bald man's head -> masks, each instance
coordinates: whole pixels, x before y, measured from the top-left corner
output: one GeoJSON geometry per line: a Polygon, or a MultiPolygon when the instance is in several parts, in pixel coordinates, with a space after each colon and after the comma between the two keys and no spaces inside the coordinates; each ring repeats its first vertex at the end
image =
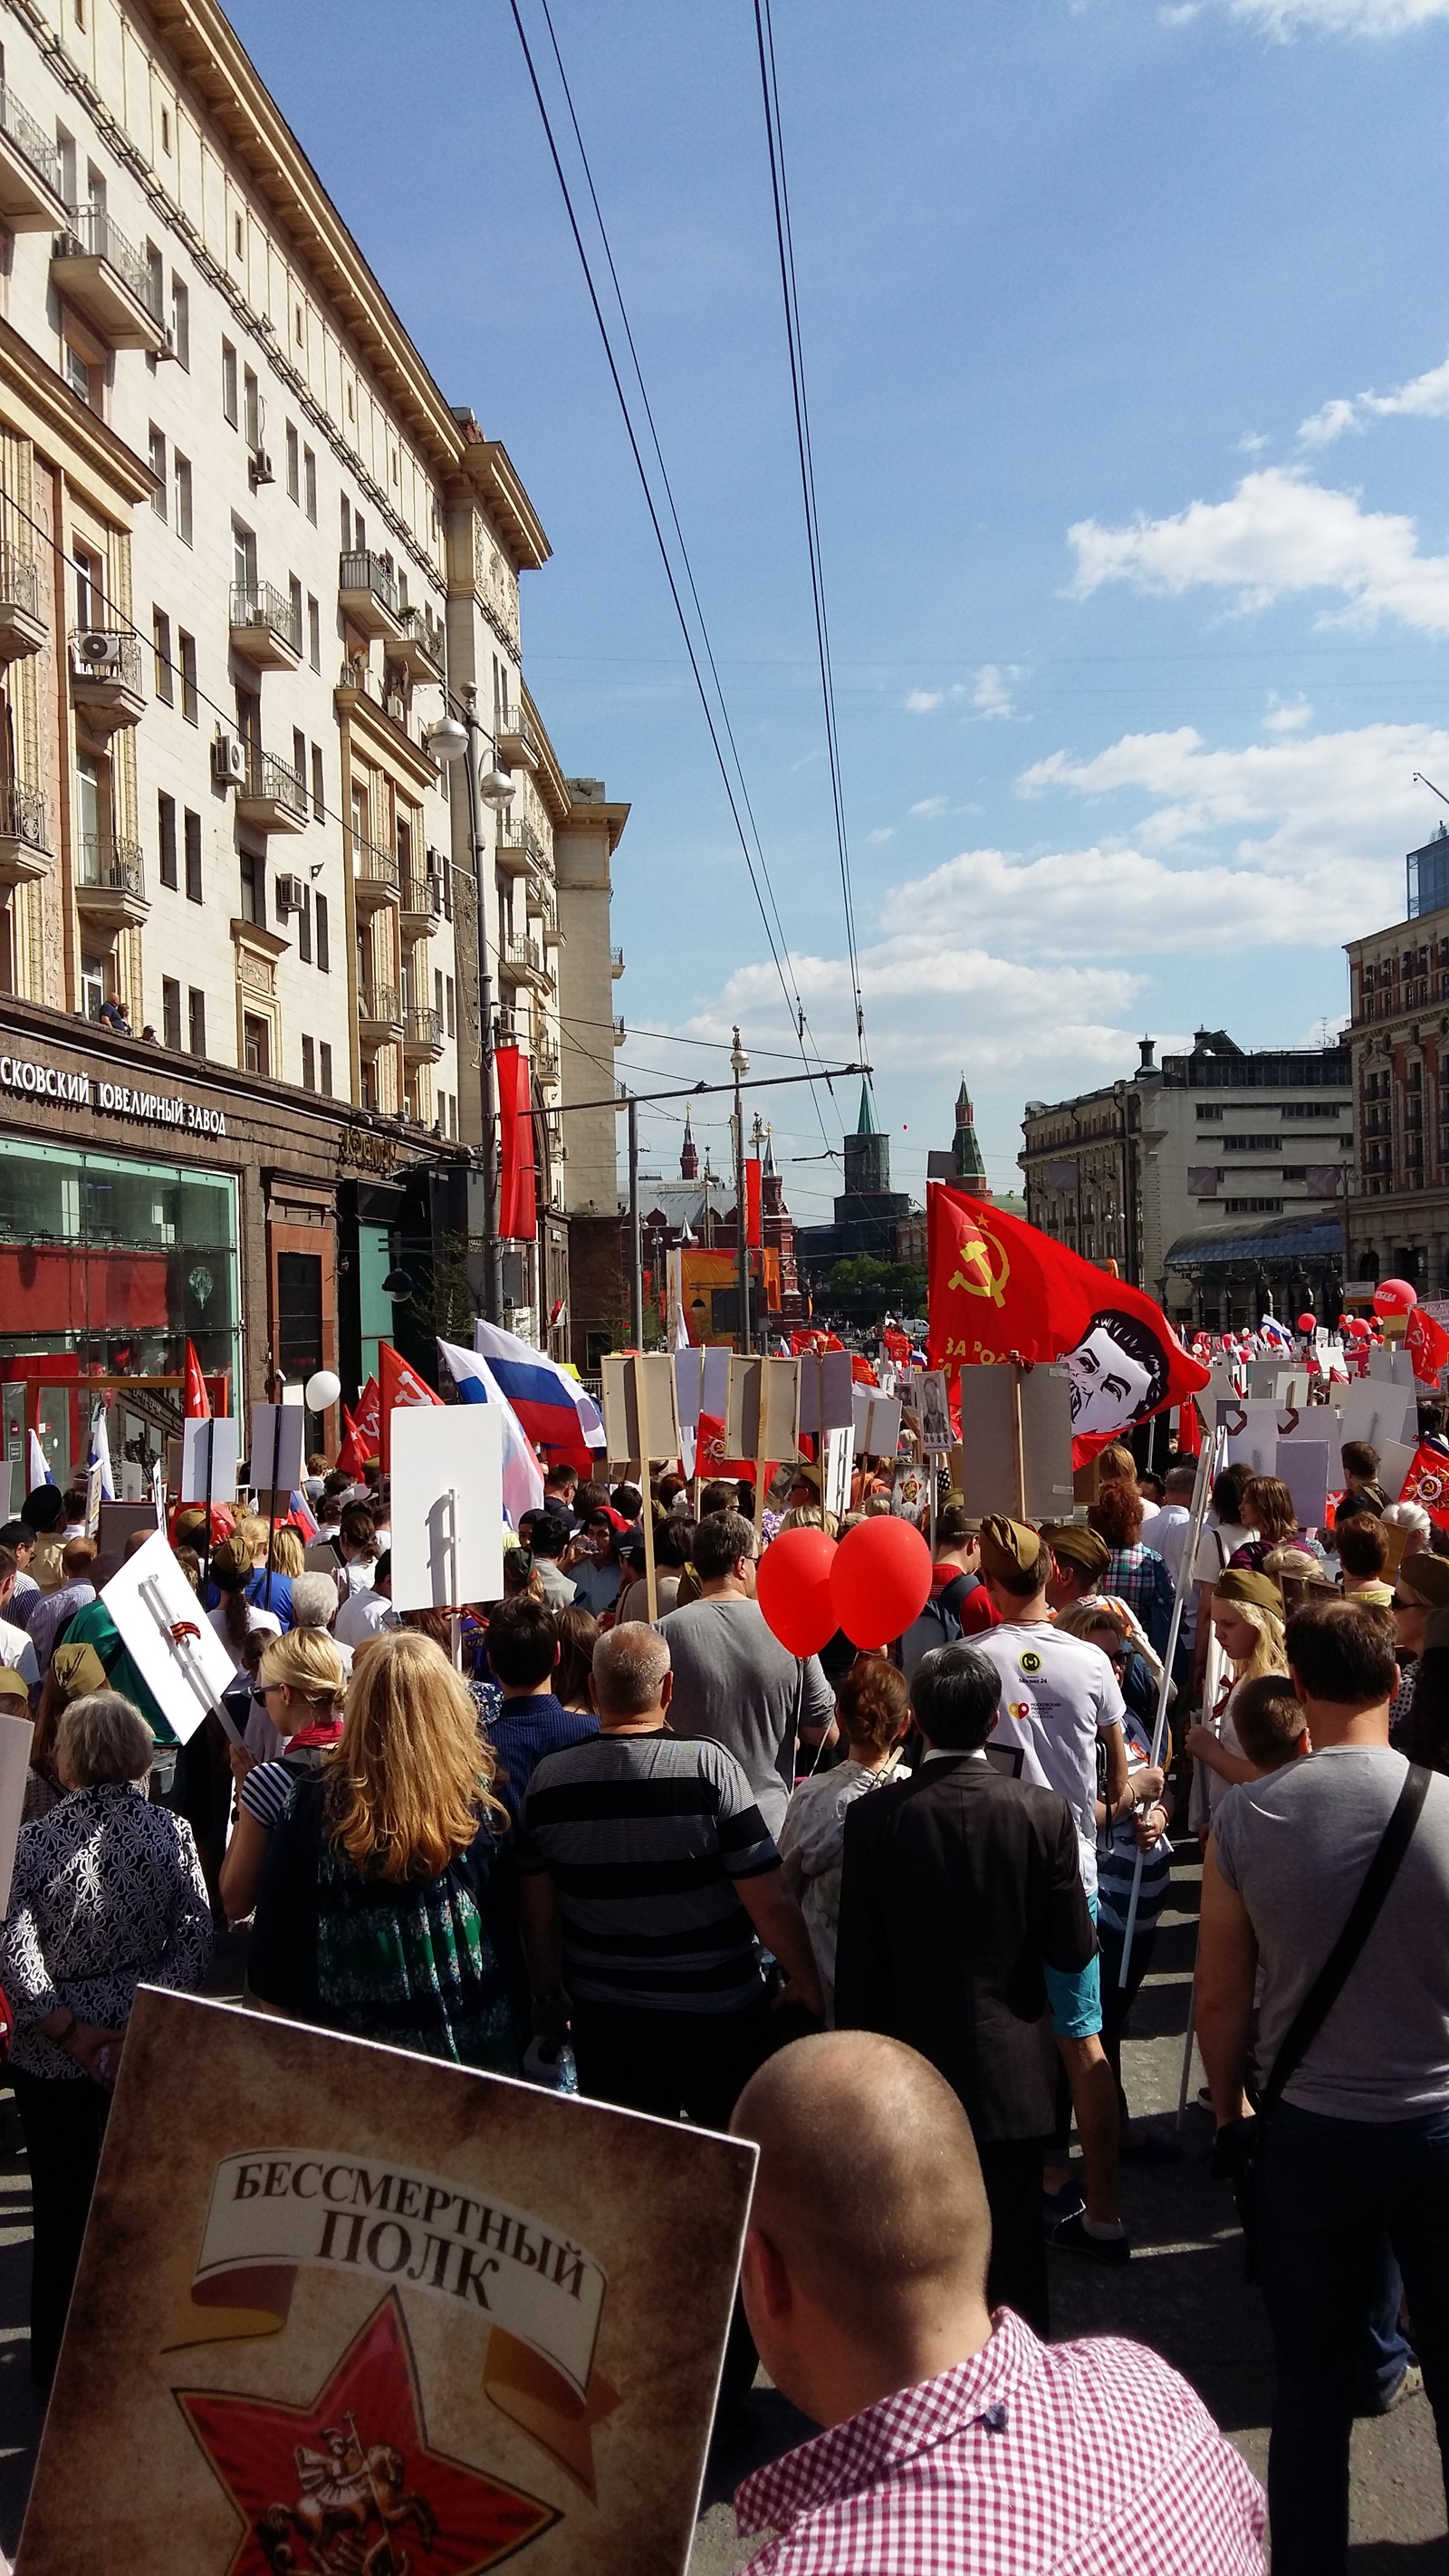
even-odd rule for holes
{"type": "Polygon", "coordinates": [[[899,2042],[868,2032],[837,2030],[802,2039],[771,2058],[743,2090],[731,2124],[733,2134],[757,2142],[761,2151],[750,2225],[771,2242],[801,2290],[848,2335],[888,2346],[911,2342],[920,2326],[965,2298],[981,2302],[990,2247],[990,2220],[972,2131],[956,2094],[927,2060],[899,2042]]]}

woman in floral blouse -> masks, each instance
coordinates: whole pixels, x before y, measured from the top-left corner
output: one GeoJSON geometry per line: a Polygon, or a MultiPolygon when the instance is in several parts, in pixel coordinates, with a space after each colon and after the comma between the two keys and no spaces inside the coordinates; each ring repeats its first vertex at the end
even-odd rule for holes
{"type": "Polygon", "coordinates": [[[50,1811],[20,1829],[8,1915],[0,1929],[0,1981],[14,2021],[8,2060],[31,2169],[34,2245],[31,2309],[31,2369],[37,2386],[48,2388],[57,2358],[124,2035],[139,1983],[182,1989],[200,1985],[213,1949],[211,1912],[191,1827],[145,1794],[155,1751],[151,1730],[128,1700],[111,1691],[96,1691],[67,1705],[56,1727],[55,1768],[65,1794],[50,1811]]]}

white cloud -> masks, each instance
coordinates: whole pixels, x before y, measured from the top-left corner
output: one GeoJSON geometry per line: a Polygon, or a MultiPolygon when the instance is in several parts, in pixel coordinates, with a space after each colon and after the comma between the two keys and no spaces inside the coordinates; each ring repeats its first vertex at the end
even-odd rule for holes
{"type": "Polygon", "coordinates": [[[1377,419],[1400,417],[1438,419],[1449,417],[1449,357],[1445,361],[1383,396],[1369,391],[1352,398],[1334,398],[1302,423],[1297,434],[1301,444],[1314,449],[1325,447],[1349,431],[1362,432],[1377,419]]]}
{"type": "Polygon", "coordinates": [[[908,809],[914,818],[929,819],[937,817],[946,810],[947,800],[944,795],[935,795],[917,801],[908,809]]]}
{"type": "Polygon", "coordinates": [[[1233,17],[1257,25],[1274,38],[1285,41],[1298,34],[1316,33],[1379,37],[1401,34],[1449,17],[1449,0],[1226,0],[1233,17]]]}
{"type": "Polygon", "coordinates": [[[1108,583],[1125,582],[1140,593],[1176,596],[1201,585],[1231,592],[1243,612],[1265,607],[1283,595],[1325,590],[1337,592],[1348,604],[1328,622],[1368,628],[1383,614],[1427,634],[1449,633],[1449,555],[1422,555],[1414,520],[1398,514],[1365,512],[1355,494],[1325,489],[1294,468],[1270,467],[1244,477],[1230,499],[1219,502],[1196,501],[1176,515],[1111,529],[1092,519],[1078,523],[1067,532],[1078,561],[1072,592],[1086,598],[1108,583]]]}
{"type": "Polygon", "coordinates": [[[1275,692],[1270,692],[1263,721],[1264,730],[1279,735],[1303,731],[1312,723],[1314,711],[1310,703],[1301,696],[1293,701],[1285,701],[1275,692]]]}
{"type": "Polygon", "coordinates": [[[969,693],[960,683],[947,688],[932,690],[921,688],[910,690],[905,701],[907,711],[918,714],[933,713],[946,704],[963,701],[969,693]]]}
{"type": "Polygon", "coordinates": [[[989,663],[979,669],[972,694],[972,703],[979,714],[989,720],[1007,719],[1015,713],[1013,686],[1022,674],[1017,666],[1001,666],[989,663]]]}
{"type": "Polygon", "coordinates": [[[894,827],[878,827],[869,831],[866,836],[867,844],[878,845],[889,842],[894,836],[894,827]]]}

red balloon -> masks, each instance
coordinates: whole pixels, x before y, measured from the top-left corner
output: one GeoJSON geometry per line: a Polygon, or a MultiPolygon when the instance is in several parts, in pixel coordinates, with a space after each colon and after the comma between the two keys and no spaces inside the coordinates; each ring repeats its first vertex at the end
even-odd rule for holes
{"type": "Polygon", "coordinates": [[[791,1654],[802,1657],[817,1652],[834,1636],[839,1625],[831,1590],[832,1569],[838,1552],[835,1542],[823,1528],[804,1527],[780,1533],[762,1557],[756,1572],[756,1597],[769,1629],[791,1654]]]}
{"type": "Polygon", "coordinates": [[[1397,1317],[1407,1314],[1418,1302],[1417,1291],[1411,1283],[1401,1279],[1389,1279],[1379,1283],[1374,1291],[1373,1304],[1375,1314],[1380,1317],[1397,1317]]]}
{"type": "Polygon", "coordinates": [[[1315,1331],[1317,1324],[1316,1316],[1310,1312],[1305,1312],[1298,1317],[1297,1328],[1300,1334],[1306,1335],[1315,1331]]]}
{"type": "Polygon", "coordinates": [[[1348,1337],[1360,1341],[1371,1338],[1372,1329],[1366,1318],[1354,1317],[1348,1323],[1346,1329],[1348,1337]]]}
{"type": "Polygon", "coordinates": [[[930,1550],[921,1532],[905,1519],[881,1517],[862,1522],[838,1544],[831,1580],[835,1624],[860,1648],[879,1648],[892,1643],[920,1615],[930,1594],[932,1570],[930,1550]]]}

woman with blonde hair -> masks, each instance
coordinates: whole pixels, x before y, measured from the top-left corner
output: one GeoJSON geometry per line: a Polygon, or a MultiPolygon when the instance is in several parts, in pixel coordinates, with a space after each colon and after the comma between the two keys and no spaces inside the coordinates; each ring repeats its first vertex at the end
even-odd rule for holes
{"type": "MultiPolygon", "coordinates": [[[[1207,1814],[1202,1831],[1228,1788],[1259,1776],[1256,1768],[1246,1757],[1233,1724],[1233,1705],[1239,1687],[1262,1676],[1287,1674],[1282,1595],[1279,1585],[1265,1573],[1232,1565],[1221,1574],[1211,1593],[1212,1629],[1227,1666],[1211,1723],[1200,1723],[1189,1729],[1184,1750],[1206,1775],[1207,1814]]],[[[1193,1822],[1198,1823],[1196,1798],[1193,1822]]]]}
{"type": "MultiPolygon", "coordinates": [[[[300,1533],[291,1525],[282,1525],[271,1534],[271,1559],[275,1571],[287,1577],[290,1582],[305,1572],[305,1549],[300,1533]]],[[[262,1562],[265,1568],[266,1558],[264,1550],[262,1562]]]]}
{"type": "Polygon", "coordinates": [[[345,1675],[340,1653],[332,1640],[321,1631],[297,1629],[269,1641],[261,1656],[256,1689],[281,1748],[277,1758],[259,1761],[242,1748],[231,1748],[231,1768],[239,1784],[236,1823],[220,1870],[219,1891],[229,1922],[241,1921],[252,1911],[270,1839],[298,1780],[319,1766],[340,1742],[345,1675]]]}
{"type": "Polygon", "coordinates": [[[479,1729],[473,1697],[440,1648],[425,1636],[403,1629],[377,1638],[355,1664],[338,1748],[319,1770],[296,1784],[266,1853],[247,1973],[252,1996],[264,2010],[455,2062],[516,2074],[519,2064],[517,2037],[485,1916],[494,1833],[508,1813],[492,1792],[495,1758],[479,1729]]]}

